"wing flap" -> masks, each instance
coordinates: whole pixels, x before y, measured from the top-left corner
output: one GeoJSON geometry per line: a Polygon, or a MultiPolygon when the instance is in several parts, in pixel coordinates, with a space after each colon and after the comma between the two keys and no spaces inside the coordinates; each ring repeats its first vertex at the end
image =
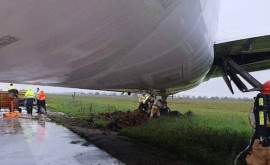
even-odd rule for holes
{"type": "Polygon", "coordinates": [[[243,67],[246,71],[251,72],[263,70],[270,69],[270,35],[266,35],[268,36],[254,37],[256,38],[250,38],[234,41],[216,44],[214,45],[215,51],[215,57],[213,65],[207,75],[205,80],[207,80],[211,78],[223,76],[219,68],[221,64],[222,60],[222,58],[228,56],[239,65],[243,67]]]}

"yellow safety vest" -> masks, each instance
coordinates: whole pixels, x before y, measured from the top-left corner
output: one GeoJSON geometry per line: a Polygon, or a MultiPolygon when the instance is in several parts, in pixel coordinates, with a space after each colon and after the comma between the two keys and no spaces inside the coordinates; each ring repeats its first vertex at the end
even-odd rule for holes
{"type": "Polygon", "coordinates": [[[27,90],[26,94],[25,92],[25,97],[28,98],[34,98],[35,96],[34,92],[31,90],[27,90]]]}
{"type": "Polygon", "coordinates": [[[149,97],[150,96],[146,96],[143,101],[143,104],[145,104],[147,100],[149,97]]]}
{"type": "Polygon", "coordinates": [[[139,98],[139,103],[142,103],[145,98],[145,96],[141,95],[139,98]]]}
{"type": "Polygon", "coordinates": [[[8,88],[8,92],[9,91],[13,89],[17,89],[16,88],[15,86],[9,86],[8,88]]]}

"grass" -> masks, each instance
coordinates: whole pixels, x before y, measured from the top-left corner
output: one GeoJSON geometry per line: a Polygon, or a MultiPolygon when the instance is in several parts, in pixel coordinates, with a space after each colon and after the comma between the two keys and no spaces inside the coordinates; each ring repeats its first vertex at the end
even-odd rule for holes
{"type": "Polygon", "coordinates": [[[47,100],[47,104],[48,104],[50,109],[60,111],[69,115],[72,116],[83,118],[87,117],[87,114],[96,113],[110,112],[119,111],[124,111],[133,110],[137,108],[138,107],[137,102],[137,100],[133,98],[127,98],[123,99],[123,97],[102,97],[80,96],[76,96],[76,99],[73,101],[70,96],[64,95],[49,95],[47,100]]]}
{"type": "MultiPolygon", "coordinates": [[[[121,130],[120,133],[146,143],[160,148],[178,155],[181,159],[193,162],[195,160],[203,164],[211,164],[228,165],[232,164],[234,157],[247,146],[249,139],[252,135],[252,131],[248,121],[248,117],[249,111],[252,106],[252,101],[232,101],[210,100],[186,100],[178,99],[172,100],[168,99],[168,104],[172,110],[180,110],[181,113],[185,113],[191,111],[196,114],[192,117],[185,117],[179,118],[161,117],[157,119],[152,119],[146,124],[134,127],[129,127],[121,130]]],[[[75,117],[85,118],[92,113],[101,113],[105,112],[135,110],[138,106],[138,102],[137,98],[127,97],[95,97],[91,96],[77,97],[75,102],[71,102],[71,96],[59,96],[53,95],[48,98],[47,102],[51,108],[68,114],[75,117]]],[[[108,122],[100,119],[94,119],[94,123],[105,126],[108,122]]]]}
{"type": "Polygon", "coordinates": [[[248,139],[251,135],[249,127],[241,126],[243,123],[238,127],[239,121],[230,121],[230,125],[221,123],[227,121],[224,116],[222,120],[209,120],[209,118],[202,116],[196,116],[194,117],[175,118],[163,117],[157,120],[157,119],[150,120],[147,124],[139,126],[127,128],[120,130],[122,134],[129,136],[144,142],[158,147],[176,154],[185,160],[191,161],[198,160],[203,161],[203,164],[218,164],[223,165],[232,164],[233,158],[239,151],[243,150],[248,143],[248,139]],[[222,161],[219,159],[222,158],[222,161]]]}

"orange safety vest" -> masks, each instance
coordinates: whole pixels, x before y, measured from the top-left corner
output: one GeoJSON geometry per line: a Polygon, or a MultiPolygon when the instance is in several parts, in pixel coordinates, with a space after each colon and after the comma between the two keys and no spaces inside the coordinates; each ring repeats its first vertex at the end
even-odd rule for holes
{"type": "Polygon", "coordinates": [[[38,98],[36,99],[41,100],[45,100],[46,99],[46,95],[45,95],[44,91],[40,91],[38,95],[38,98]]]}

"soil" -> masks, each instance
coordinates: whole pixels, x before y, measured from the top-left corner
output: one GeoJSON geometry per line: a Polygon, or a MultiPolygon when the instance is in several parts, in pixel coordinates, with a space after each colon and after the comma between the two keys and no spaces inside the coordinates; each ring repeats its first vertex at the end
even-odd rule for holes
{"type": "MultiPolygon", "coordinates": [[[[178,159],[176,155],[162,151],[159,149],[123,136],[120,136],[117,131],[125,127],[129,126],[133,126],[145,123],[149,118],[149,114],[143,113],[139,110],[134,110],[136,111],[120,112],[121,111],[110,113],[93,114],[88,117],[90,118],[82,119],[68,116],[62,113],[55,112],[49,111],[47,115],[54,121],[63,125],[86,139],[90,143],[88,144],[93,144],[102,149],[116,158],[128,165],[145,165],[143,164],[152,165],[187,165],[187,163],[178,159]],[[94,118],[97,118],[105,120],[110,122],[105,126],[101,125],[97,125],[93,123],[94,118]]],[[[170,115],[175,117],[179,117],[182,115],[178,111],[174,111],[167,115],[170,115]]]]}

